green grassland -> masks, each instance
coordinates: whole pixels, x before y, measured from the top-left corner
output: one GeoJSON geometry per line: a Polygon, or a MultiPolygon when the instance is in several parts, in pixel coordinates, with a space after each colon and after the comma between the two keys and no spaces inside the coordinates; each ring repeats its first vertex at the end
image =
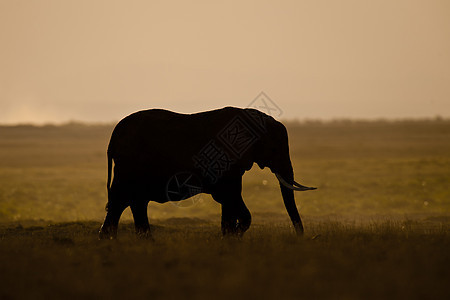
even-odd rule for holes
{"type": "Polygon", "coordinates": [[[113,125],[86,125],[74,123],[61,126],[0,126],[0,299],[42,298],[122,298],[141,297],[164,298],[233,298],[297,299],[301,298],[364,299],[398,298],[419,299],[443,299],[449,297],[450,265],[450,120],[419,121],[376,122],[352,121],[287,123],[291,155],[297,181],[308,186],[318,186],[318,191],[296,193],[297,204],[305,226],[305,238],[299,238],[294,235],[284,208],[276,179],[268,170],[261,170],[256,166],[244,176],[243,197],[253,216],[253,225],[242,239],[222,239],[220,235],[220,207],[207,195],[184,201],[180,205],[151,203],[148,210],[155,241],[138,240],[134,235],[131,214],[128,208],[124,213],[117,241],[97,241],[97,232],[105,214],[106,194],[106,148],[113,125]]]}

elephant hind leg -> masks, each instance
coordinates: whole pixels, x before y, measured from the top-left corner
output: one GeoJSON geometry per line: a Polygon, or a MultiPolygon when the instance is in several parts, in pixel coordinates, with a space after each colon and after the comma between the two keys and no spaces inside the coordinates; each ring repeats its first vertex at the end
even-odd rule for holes
{"type": "Polygon", "coordinates": [[[119,220],[121,215],[127,206],[127,205],[119,203],[120,204],[114,205],[109,205],[107,208],[107,213],[103,224],[101,227],[99,234],[99,239],[115,239],[117,236],[117,232],[119,220]]]}
{"type": "Polygon", "coordinates": [[[101,227],[99,234],[99,239],[115,239],[117,236],[117,232],[119,220],[123,212],[128,206],[125,196],[125,194],[116,188],[113,188],[109,193],[108,198],[108,202],[106,208],[107,213],[103,224],[101,227]]]}
{"type": "Polygon", "coordinates": [[[148,219],[147,210],[148,202],[143,201],[139,202],[140,201],[136,201],[130,205],[134,220],[135,228],[136,233],[138,237],[143,238],[152,239],[152,236],[150,231],[150,227],[148,219]]]}

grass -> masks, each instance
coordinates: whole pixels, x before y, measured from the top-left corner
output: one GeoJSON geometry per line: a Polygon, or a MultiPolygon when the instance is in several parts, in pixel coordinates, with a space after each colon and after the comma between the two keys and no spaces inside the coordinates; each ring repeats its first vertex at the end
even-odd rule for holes
{"type": "Polygon", "coordinates": [[[209,196],[203,195],[192,205],[150,204],[149,211],[155,242],[135,239],[130,211],[125,212],[120,226],[119,239],[115,241],[97,241],[97,232],[104,216],[106,167],[105,149],[112,129],[111,125],[19,126],[0,127],[0,299],[49,298],[122,298],[141,297],[164,298],[194,298],[335,299],[444,299],[450,296],[447,286],[450,279],[450,184],[450,121],[436,121],[293,123],[288,124],[291,154],[297,181],[306,185],[319,187],[318,191],[297,193],[297,203],[305,225],[305,238],[298,238],[293,234],[274,176],[268,171],[254,168],[244,176],[244,199],[253,216],[253,225],[241,240],[220,238],[220,207],[209,196]]]}
{"type": "Polygon", "coordinates": [[[305,238],[297,238],[285,223],[256,224],[243,239],[221,239],[217,224],[204,221],[175,220],[167,219],[153,225],[155,242],[137,239],[133,233],[133,224],[127,222],[122,224],[119,240],[113,241],[98,241],[96,237],[98,226],[97,222],[78,222],[21,226],[9,224],[1,229],[1,257],[14,260],[1,260],[2,282],[1,299],[44,298],[97,298],[112,299],[141,297],[164,298],[191,298],[240,299],[251,298],[274,299],[315,299],[320,298],[347,299],[446,299],[450,294],[447,285],[450,278],[449,223],[427,225],[414,221],[396,222],[392,221],[370,222],[364,225],[346,224],[335,222],[310,220],[305,238]]]}

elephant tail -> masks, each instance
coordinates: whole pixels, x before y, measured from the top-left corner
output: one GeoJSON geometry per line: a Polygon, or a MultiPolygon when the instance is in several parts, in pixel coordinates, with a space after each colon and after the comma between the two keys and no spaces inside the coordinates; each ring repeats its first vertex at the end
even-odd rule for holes
{"type": "Polygon", "coordinates": [[[112,159],[111,154],[108,150],[107,154],[108,166],[108,171],[107,184],[107,188],[108,192],[110,191],[111,187],[110,188],[111,183],[112,171],[112,159]]]}
{"type": "Polygon", "coordinates": [[[107,211],[108,207],[109,202],[110,204],[111,190],[111,186],[112,168],[112,157],[111,153],[108,148],[107,155],[108,166],[107,185],[108,199],[108,203],[106,209],[107,211]]]}

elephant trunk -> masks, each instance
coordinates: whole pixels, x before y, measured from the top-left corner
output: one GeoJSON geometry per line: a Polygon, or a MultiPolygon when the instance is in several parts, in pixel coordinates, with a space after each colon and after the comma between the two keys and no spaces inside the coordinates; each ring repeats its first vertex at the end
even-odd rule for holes
{"type": "MultiPolygon", "coordinates": [[[[294,190],[287,187],[280,180],[280,187],[284,204],[297,234],[302,235],[304,231],[301,219],[296,206],[294,194],[294,190]]],[[[280,175],[285,181],[291,185],[294,183],[293,172],[291,167],[290,171],[281,173],[280,175]]]]}

